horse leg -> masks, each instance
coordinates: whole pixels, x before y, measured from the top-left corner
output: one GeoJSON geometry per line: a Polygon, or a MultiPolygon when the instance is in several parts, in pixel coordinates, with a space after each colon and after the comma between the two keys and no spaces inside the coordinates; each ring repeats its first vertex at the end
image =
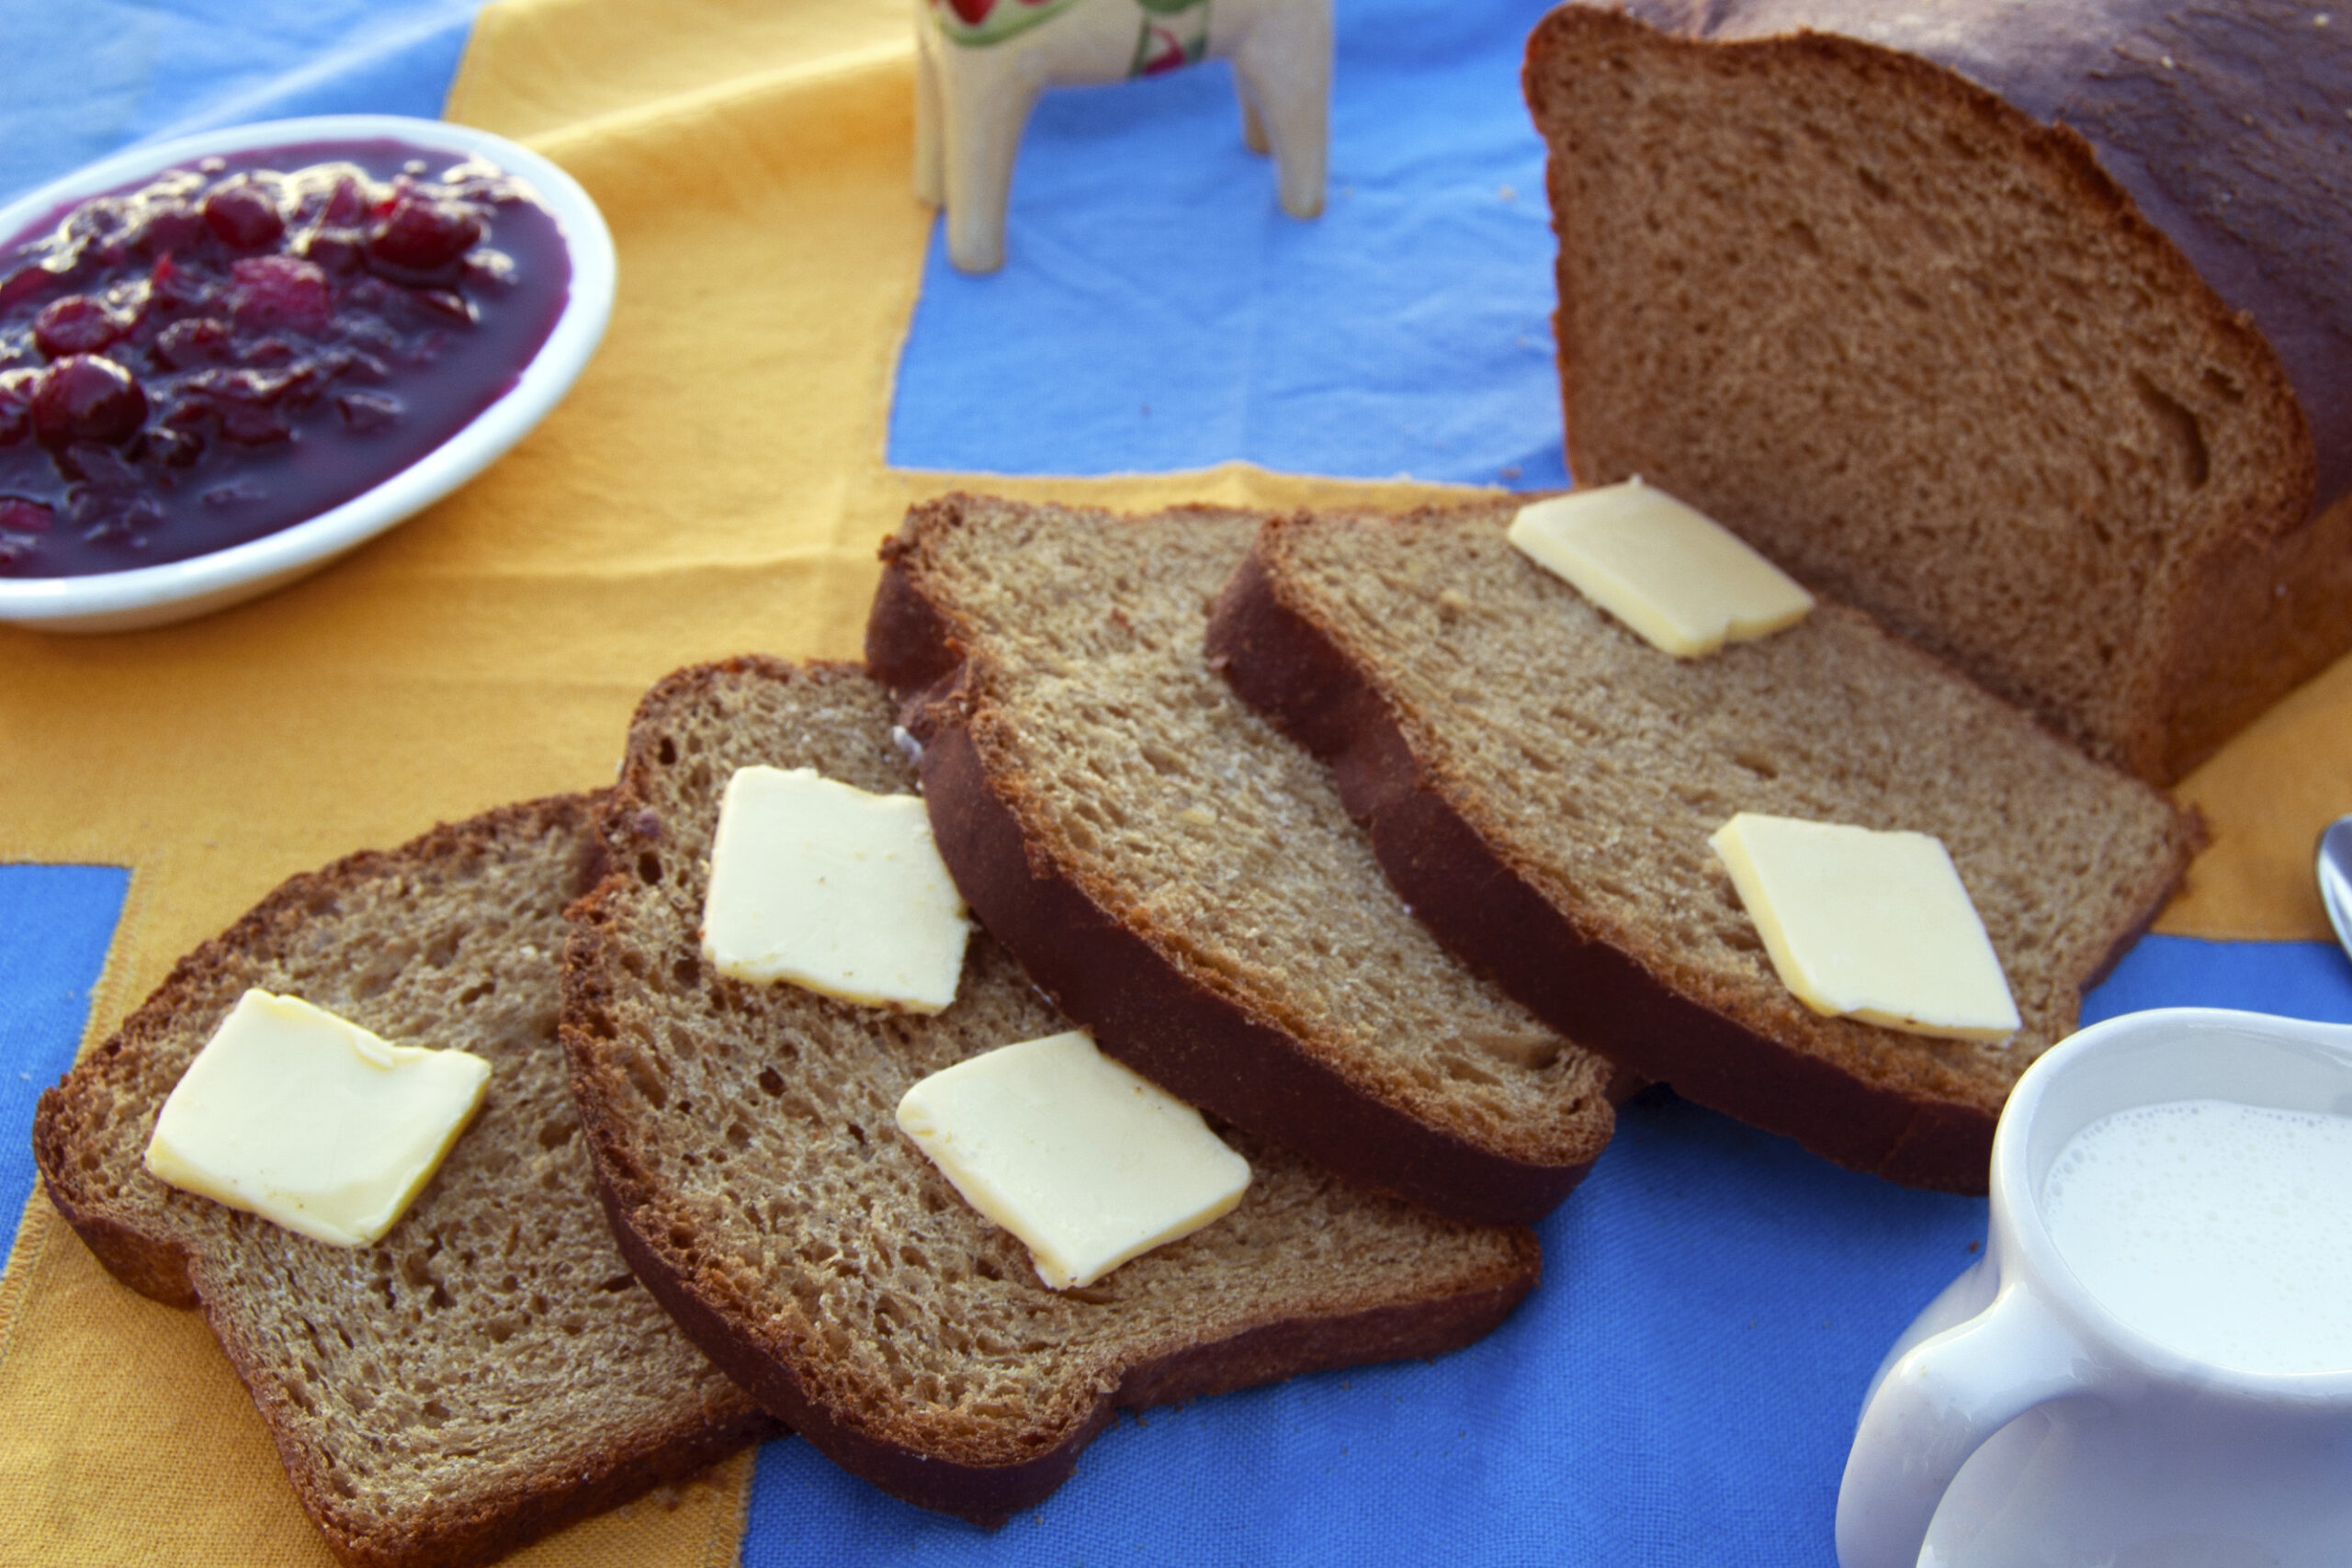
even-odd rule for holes
{"type": "Polygon", "coordinates": [[[1331,0],[1278,0],[1260,14],[1232,56],[1247,117],[1252,108],[1261,119],[1276,164],[1279,198],[1284,210],[1297,219],[1312,218],[1322,210],[1328,160],[1329,107],[1333,46],[1331,0]]]}
{"type": "Polygon", "coordinates": [[[948,254],[957,269],[977,275],[997,271],[1003,262],[1005,221],[1012,168],[1026,119],[1043,87],[1032,69],[1001,47],[967,48],[942,39],[937,52],[948,254]]]}

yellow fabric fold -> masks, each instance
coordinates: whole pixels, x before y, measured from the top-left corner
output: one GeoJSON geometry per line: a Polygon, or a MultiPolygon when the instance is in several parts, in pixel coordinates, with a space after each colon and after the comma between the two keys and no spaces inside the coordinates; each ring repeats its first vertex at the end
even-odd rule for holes
{"type": "Polygon", "coordinates": [[[2292,693],[2177,786],[2176,796],[2202,812],[2213,839],[2211,846],[2192,865],[2185,886],[2156,924],[2157,931],[2172,934],[2244,940],[2332,940],[2332,933],[2317,895],[2314,864],[2317,838],[2331,820],[2352,811],[2352,658],[2346,658],[2292,693]]]}
{"type": "MultiPolygon", "coordinates": [[[[888,470],[882,457],[892,377],[919,284],[932,216],[910,198],[911,60],[905,0],[704,0],[652,7],[609,0],[507,0],[482,13],[449,100],[449,117],[527,140],[577,175],[605,209],[617,240],[621,283],[608,339],[573,393],[533,436],[473,485],[329,570],[262,602],[183,626],[95,639],[0,631],[0,859],[130,865],[133,890],[94,1008],[89,1039],[100,1040],[185,952],[291,874],[503,801],[606,782],[639,693],[669,668],[745,650],[855,658],[877,570],[874,548],[911,502],[961,487],[1138,509],[1194,499],[1245,505],[1408,504],[1448,491],[1280,476],[1237,465],[1201,473],[1082,480],[1012,479],[888,470]]],[[[0,1532],[20,1562],[323,1562],[238,1384],[196,1314],[154,1306],[112,1282],[37,1195],[0,1290],[0,1532]]],[[[2309,888],[2308,847],[2325,817],[2352,807],[2352,664],[2303,691],[2183,786],[2217,832],[2164,929],[2210,935],[2323,935],[2309,888]]],[[[523,1560],[541,1564],[706,1564],[735,1560],[751,1467],[741,1460],[705,1482],[560,1534],[523,1560]]]]}

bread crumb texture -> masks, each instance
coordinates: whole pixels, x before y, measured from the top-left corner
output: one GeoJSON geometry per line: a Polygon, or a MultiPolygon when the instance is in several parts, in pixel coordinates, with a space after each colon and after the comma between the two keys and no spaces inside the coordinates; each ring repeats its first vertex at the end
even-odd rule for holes
{"type": "Polygon", "coordinates": [[[588,802],[569,797],[511,807],[288,882],[226,933],[191,954],[117,1035],[45,1097],[35,1138],[52,1195],[115,1271],[164,1299],[196,1297],[262,1411],[302,1501],[339,1552],[356,1561],[423,1563],[476,1560],[662,1480],[672,1480],[771,1427],[679,1333],[623,1262],[593,1195],[593,1176],[555,1035],[564,905],[582,885],[588,802]],[[248,986],[301,998],[399,1043],[465,1049],[492,1063],[483,1108],[410,1211],[374,1247],[333,1247],[160,1183],[141,1164],[157,1111],[194,1054],[248,986]]]}
{"type": "Polygon", "coordinates": [[[1238,699],[1206,661],[1207,609],[1256,536],[1258,514],[1184,510],[1140,518],[966,496],[917,522],[922,592],[946,611],[967,661],[963,697],[994,784],[1036,843],[1105,911],[1147,937],[1170,964],[1280,1026],[1366,1092],[1424,1122],[1512,1157],[1544,1163],[1592,1157],[1606,1134],[1605,1067],[1447,954],[1386,883],[1366,833],[1349,818],[1331,772],[1238,699]]]}
{"type": "Polygon", "coordinates": [[[1665,656],[1511,548],[1503,536],[1513,508],[1491,505],[1393,517],[1296,517],[1271,528],[1261,556],[1287,611],[1310,620],[1374,685],[1428,781],[1510,867],[1582,931],[1631,956],[1663,987],[1875,1083],[1912,1097],[1999,1109],[2018,1072],[2074,1027],[2082,989],[2148,919],[2187,860],[2195,829],[2155,792],[2095,762],[1853,609],[1826,600],[1794,627],[1693,660],[1665,656]],[[1740,811],[1935,835],[1950,852],[2007,975],[2025,1026],[2006,1043],[1938,1040],[1813,1014],[1782,986],[1708,838],[1740,811]]]}
{"type": "MultiPolygon", "coordinates": [[[[896,1126],[897,1102],[918,1079],[981,1052],[1069,1027],[999,946],[976,933],[954,1005],[929,1017],[723,978],[701,959],[695,936],[720,789],[738,766],[807,766],[870,792],[913,792],[916,773],[890,738],[896,711],[884,689],[854,668],[742,660],[680,672],[649,694],[634,726],[621,788],[604,821],[611,874],[582,907],[567,977],[566,1030],[580,1093],[622,1216],[744,1355],[777,1371],[848,1439],[828,1450],[850,1464],[870,1444],[962,1467],[1012,1467],[1085,1439],[1105,1404],[1186,1396],[1335,1363],[1330,1352],[1261,1365],[1242,1356],[1170,1384],[1162,1374],[1186,1358],[1258,1329],[1532,1283],[1532,1241],[1524,1233],[1448,1223],[1341,1186],[1295,1159],[1221,1127],[1257,1173],[1233,1214],[1076,1291],[1046,1290],[1018,1239],[981,1219],[896,1126]]],[[[1340,1360],[1378,1359],[1381,1347],[1359,1342],[1340,1360]]],[[[966,1512],[1001,1517],[984,1499],[966,1512]]]]}

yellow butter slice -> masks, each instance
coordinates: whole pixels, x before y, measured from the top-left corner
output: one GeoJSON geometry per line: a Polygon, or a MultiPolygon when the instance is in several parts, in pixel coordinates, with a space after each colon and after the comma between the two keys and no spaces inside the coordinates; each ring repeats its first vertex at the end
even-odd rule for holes
{"type": "Polygon", "coordinates": [[[1197,1111],[1100,1053],[1085,1032],[1071,1032],[998,1048],[932,1075],[910,1088],[898,1107],[899,1124],[974,1208],[1028,1246],[1041,1280],[1055,1289],[1081,1288],[1141,1253],[1187,1235],[1230,1212],[1239,1201],[1251,1177],[1247,1162],[1211,1133],[1197,1111]]]}
{"type": "Polygon", "coordinates": [[[740,770],[728,781],[714,840],[702,935],[702,951],[721,975],[755,983],[784,981],[849,1001],[935,1014],[954,1001],[970,928],[964,904],[935,846],[923,802],[911,795],[877,795],[803,769],[755,766],[740,770]]]}
{"type": "Polygon", "coordinates": [[[1947,850],[1934,836],[1741,813],[1711,837],[1783,984],[1813,1010],[1924,1034],[1985,1041],[2002,1040],[2020,1028],[2020,1019],[1996,954],[1947,850]]]}
{"type": "Polygon", "coordinates": [[[434,1174],[482,1100],[491,1064],[465,1051],[399,1045],[299,998],[250,988],[240,999],[166,1098],[145,1153],[146,1168],[163,1181],[270,1220],[315,1239],[348,1247],[372,1244],[392,1226],[434,1174]]]}
{"type": "Polygon", "coordinates": [[[1636,479],[1620,484],[1579,491],[1532,503],[1519,511],[1508,532],[1510,542],[1658,649],[1679,658],[1713,653],[1726,641],[1758,638],[1794,624],[1815,605],[1809,592],[1735,535],[1703,513],[1636,479]]]}

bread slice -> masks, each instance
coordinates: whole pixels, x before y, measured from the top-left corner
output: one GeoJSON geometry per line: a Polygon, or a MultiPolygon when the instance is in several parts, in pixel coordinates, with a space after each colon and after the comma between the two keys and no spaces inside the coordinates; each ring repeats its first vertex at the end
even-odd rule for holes
{"type": "Polygon", "coordinates": [[[998,944],[975,932],[955,1003],[930,1018],[842,1002],[787,985],[761,987],[721,978],[701,959],[697,936],[720,790],[738,766],[807,766],[870,792],[910,792],[917,774],[892,740],[894,707],[886,691],[854,667],[742,659],[674,673],[648,694],[633,724],[621,782],[603,819],[610,874],[579,907],[565,970],[563,1032],[613,1224],[635,1267],[691,1336],[749,1390],[841,1466],[911,1503],[992,1524],[1053,1492],[1116,1408],[1175,1401],[1340,1365],[1435,1354],[1491,1329],[1536,1281],[1540,1255],[1529,1232],[1455,1224],[1342,1185],[1295,1157],[1227,1129],[1253,1168],[1252,1186],[1235,1213],[1078,1291],[1048,1291],[1019,1241],[981,1219],[896,1127],[896,1102],[917,1079],[974,1054],[1069,1027],[998,944]]]}
{"type": "Polygon", "coordinates": [[[2343,220],[2352,30],[2307,7],[1956,1],[1921,8],[1826,0],[1615,0],[1554,10],[1530,40],[1524,88],[1549,151],[1568,457],[1580,484],[1642,476],[1724,521],[1804,580],[1872,613],[2107,760],[2160,784],[2177,778],[2282,694],[2352,645],[2352,228],[2343,220]]]}
{"type": "Polygon", "coordinates": [[[121,1029],[40,1099],[33,1146],[51,1200],[112,1273],[159,1302],[201,1308],[268,1427],[299,1499],[340,1562],[377,1568],[438,1568],[482,1562],[782,1430],[688,1344],[629,1273],[600,1214],[555,1032],[563,905],[581,889],[590,800],[577,795],[516,805],[290,879],[225,932],[191,953],[121,1029]],[[493,1064],[483,1107],[409,1211],[375,1247],[339,1249],[160,1183],[141,1162],[157,1111],[191,1058],[249,986],[298,995],[397,1042],[468,1049],[493,1064]]]}
{"type": "Polygon", "coordinates": [[[1381,865],[1433,932],[1537,1013],[1639,1074],[1846,1164],[1910,1184],[1983,1192],[1995,1119],[2019,1072],[2074,1027],[2081,994],[2154,915],[2198,842],[2199,827],[2147,786],[2097,763],[1854,610],[1825,601],[1792,628],[1691,660],[1659,653],[1505,541],[1513,502],[1388,516],[1298,516],[1271,523],[1218,603],[1208,643],[1236,691],[1334,765],[1350,807],[1367,823],[1381,865]],[[1707,839],[1741,810],[1937,834],[1951,852],[2005,969],[2025,1026],[2003,1045],[1940,1040],[1813,1013],[1782,987],[1707,839]]]}
{"type": "Polygon", "coordinates": [[[888,564],[868,629],[868,663],[901,694],[949,680],[953,691],[910,705],[933,826],[948,864],[971,906],[1069,1013],[1093,1030],[1103,1048],[1176,1093],[1363,1182],[1466,1219],[1526,1223],[1554,1207],[1597,1156],[1613,1124],[1607,1064],[1562,1038],[1443,953],[1381,876],[1367,839],[1349,818],[1329,773],[1234,698],[1204,660],[1206,608],[1255,536],[1257,514],[1182,510],[1141,518],[959,495],[915,508],[884,552],[888,564]]]}

